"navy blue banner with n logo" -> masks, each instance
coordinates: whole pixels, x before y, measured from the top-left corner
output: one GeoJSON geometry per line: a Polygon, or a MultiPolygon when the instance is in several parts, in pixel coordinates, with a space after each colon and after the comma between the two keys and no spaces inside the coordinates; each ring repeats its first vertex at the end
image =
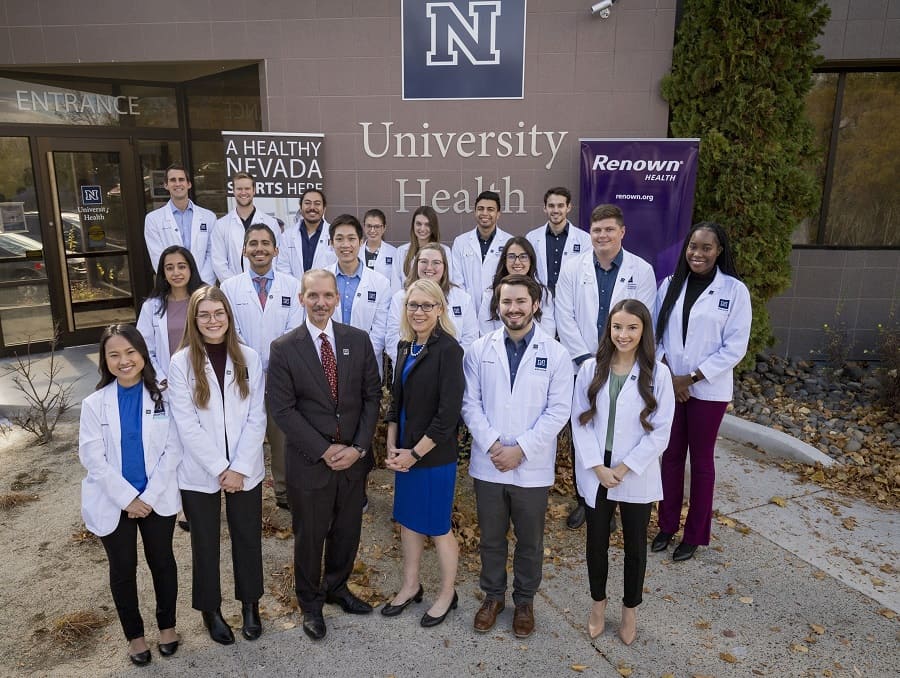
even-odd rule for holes
{"type": "Polygon", "coordinates": [[[524,72],[526,0],[402,0],[403,99],[515,99],[524,97],[524,72]]]}

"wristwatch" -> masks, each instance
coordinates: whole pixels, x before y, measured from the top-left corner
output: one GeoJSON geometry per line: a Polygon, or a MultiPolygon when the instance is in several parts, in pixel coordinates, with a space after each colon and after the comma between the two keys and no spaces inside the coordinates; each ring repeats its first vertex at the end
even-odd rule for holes
{"type": "Polygon", "coordinates": [[[361,446],[355,444],[351,446],[358,451],[360,455],[360,458],[364,458],[367,453],[367,450],[361,446]]]}
{"type": "Polygon", "coordinates": [[[696,371],[692,371],[689,375],[692,383],[696,383],[701,379],[696,371]]]}
{"type": "Polygon", "coordinates": [[[417,461],[420,461],[422,458],[422,456],[416,452],[414,448],[411,448],[410,451],[411,456],[417,461]]]}

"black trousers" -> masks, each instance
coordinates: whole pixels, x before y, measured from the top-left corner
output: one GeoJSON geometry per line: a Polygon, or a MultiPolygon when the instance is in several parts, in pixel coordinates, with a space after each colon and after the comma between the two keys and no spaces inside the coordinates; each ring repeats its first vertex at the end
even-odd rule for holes
{"type": "Polygon", "coordinates": [[[352,571],[359,544],[366,482],[366,476],[351,478],[344,472],[332,472],[325,487],[311,489],[301,488],[288,482],[288,494],[291,506],[294,543],[295,588],[298,601],[304,613],[321,613],[327,593],[334,593],[344,589],[352,571]],[[324,554],[324,576],[322,571],[324,554]]]}
{"type": "MultiPolygon", "coordinates": [[[[213,612],[221,606],[220,551],[221,491],[210,493],[181,490],[182,500],[186,515],[190,518],[193,574],[192,581],[192,608],[202,611],[213,612]]],[[[232,493],[225,492],[226,518],[230,535],[236,599],[244,603],[258,602],[263,593],[262,550],[261,546],[262,530],[262,483],[258,483],[253,489],[232,493]]]]}
{"type": "MultiPolygon", "coordinates": [[[[608,554],[610,531],[610,521],[618,504],[621,518],[624,541],[624,595],[622,601],[625,606],[631,608],[641,604],[646,567],[647,553],[647,532],[652,504],[643,504],[611,501],[607,499],[607,489],[600,484],[598,490],[594,509],[586,505],[587,531],[586,556],[592,600],[599,601],[605,599],[608,574],[608,554]]],[[[609,466],[612,454],[607,450],[605,464],[609,466]]]]}
{"type": "Polygon", "coordinates": [[[129,641],[144,636],[144,625],[139,609],[136,575],[137,571],[137,532],[140,531],[146,560],[152,576],[156,600],[156,618],[159,629],[173,628],[176,624],[177,568],[172,546],[175,516],[160,516],[154,512],[141,519],[132,519],[123,511],[116,529],[110,534],[100,538],[108,556],[110,587],[115,605],[125,636],[129,641]]]}

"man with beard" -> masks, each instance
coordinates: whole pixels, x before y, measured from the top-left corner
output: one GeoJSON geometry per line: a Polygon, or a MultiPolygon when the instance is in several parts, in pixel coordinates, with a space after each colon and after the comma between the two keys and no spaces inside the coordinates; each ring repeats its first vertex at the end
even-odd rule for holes
{"type": "Polygon", "coordinates": [[[293,225],[285,228],[279,246],[280,254],[276,262],[277,270],[290,274],[300,280],[306,271],[313,269],[325,269],[335,262],[335,255],[331,245],[329,224],[325,217],[327,202],[324,192],[315,188],[306,190],[301,194],[299,216],[293,225]]]}
{"type": "Polygon", "coordinates": [[[507,549],[507,534],[511,520],[516,539],[513,563],[513,599],[515,606],[512,627],[517,639],[530,636],[534,628],[533,600],[542,580],[544,523],[549,489],[553,485],[557,436],[569,418],[573,388],[570,359],[565,349],[534,322],[540,319],[541,285],[526,275],[505,276],[496,290],[499,314],[504,327],[479,338],[466,353],[464,363],[466,386],[462,414],[473,438],[469,471],[474,480],[479,525],[481,566],[480,585],[486,597],[474,620],[474,630],[485,634],[493,627],[500,612],[505,608],[507,549]]]}

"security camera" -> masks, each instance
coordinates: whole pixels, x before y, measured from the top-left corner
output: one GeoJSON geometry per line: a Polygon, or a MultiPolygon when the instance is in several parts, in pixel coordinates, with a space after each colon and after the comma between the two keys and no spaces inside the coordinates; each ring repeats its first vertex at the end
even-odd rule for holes
{"type": "Polygon", "coordinates": [[[610,7],[614,4],[615,0],[602,0],[599,2],[594,3],[591,7],[591,14],[599,14],[602,19],[607,19],[611,13],[610,7]]]}

